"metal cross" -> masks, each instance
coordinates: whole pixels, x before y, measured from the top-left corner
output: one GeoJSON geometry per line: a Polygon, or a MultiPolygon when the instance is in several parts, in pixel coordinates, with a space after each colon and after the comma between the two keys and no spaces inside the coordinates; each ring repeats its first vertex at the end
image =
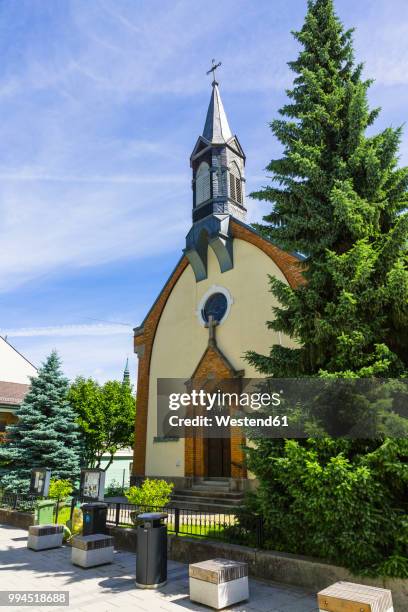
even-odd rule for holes
{"type": "Polygon", "coordinates": [[[215,63],[215,59],[212,59],[212,67],[205,73],[208,75],[211,73],[213,73],[213,84],[217,83],[216,82],[215,73],[217,68],[219,68],[222,64],[221,62],[215,63]]]}
{"type": "Polygon", "coordinates": [[[209,338],[208,342],[209,346],[215,346],[216,344],[216,334],[215,330],[216,326],[220,323],[211,315],[209,317],[208,323],[205,324],[205,327],[209,329],[209,338]]]}

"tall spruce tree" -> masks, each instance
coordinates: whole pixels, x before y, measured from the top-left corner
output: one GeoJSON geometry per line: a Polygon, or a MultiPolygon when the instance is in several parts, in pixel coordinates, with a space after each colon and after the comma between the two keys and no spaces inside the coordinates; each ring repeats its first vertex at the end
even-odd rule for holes
{"type": "Polygon", "coordinates": [[[397,167],[401,129],[387,129],[370,137],[365,132],[378,115],[379,109],[370,111],[366,96],[371,80],[361,80],[362,65],[355,65],[352,44],[352,30],[345,30],[335,14],[332,0],[314,0],[308,2],[308,11],[302,30],[293,34],[303,48],[297,60],[288,64],[296,74],[293,88],[287,92],[290,101],[279,111],[282,117],[271,122],[272,131],[283,146],[283,156],[267,166],[275,182],[252,196],[273,203],[273,211],[264,218],[265,224],[258,226],[262,233],[286,250],[298,252],[305,256],[304,269],[305,285],[292,289],[276,278],[270,278],[271,291],[279,299],[281,306],[274,309],[275,319],[267,324],[269,328],[286,334],[298,342],[296,349],[274,345],[267,357],[250,351],[247,358],[260,372],[285,377],[331,373],[340,376],[401,376],[408,371],[408,228],[407,203],[408,169],[397,167]]]}
{"type": "Polygon", "coordinates": [[[0,448],[0,455],[9,460],[0,480],[1,486],[14,492],[23,492],[28,490],[31,469],[35,467],[50,468],[54,477],[75,480],[79,474],[79,455],[78,430],[75,420],[75,414],[67,399],[68,381],[62,374],[59,357],[56,352],[52,352],[38,372],[38,376],[31,379],[31,387],[22,404],[16,412],[19,422],[6,428],[6,443],[0,448]]]}
{"type": "MultiPolygon", "coordinates": [[[[355,65],[351,30],[345,30],[334,11],[333,0],[310,0],[304,26],[294,34],[302,48],[297,60],[288,64],[296,75],[293,88],[286,93],[290,99],[270,126],[283,148],[282,158],[273,160],[267,168],[272,174],[273,184],[251,195],[272,203],[272,210],[257,229],[281,248],[301,254],[304,283],[294,288],[270,276],[270,289],[281,305],[273,308],[274,318],[266,327],[285,334],[297,343],[294,348],[273,345],[268,356],[249,351],[245,357],[259,372],[276,377],[402,377],[408,374],[408,227],[407,204],[408,168],[398,168],[398,152],[402,129],[389,128],[376,135],[366,134],[380,110],[369,110],[367,91],[372,81],[362,79],[362,65],[355,65]]],[[[259,439],[247,451],[248,465],[259,481],[253,507],[264,516],[267,541],[273,549],[322,556],[357,570],[365,569],[385,575],[408,577],[408,536],[406,520],[408,505],[408,439],[355,440],[322,438],[297,441],[259,439]]]]}

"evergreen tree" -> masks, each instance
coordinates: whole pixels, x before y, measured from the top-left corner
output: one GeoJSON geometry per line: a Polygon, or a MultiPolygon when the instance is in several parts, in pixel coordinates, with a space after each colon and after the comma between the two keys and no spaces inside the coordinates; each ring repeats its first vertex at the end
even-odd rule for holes
{"type": "MultiPolygon", "coordinates": [[[[402,130],[389,128],[376,135],[366,135],[380,111],[368,109],[367,91],[372,81],[362,79],[362,65],[355,65],[351,30],[345,30],[334,11],[333,0],[310,0],[304,26],[294,34],[302,48],[297,60],[288,64],[296,75],[292,89],[287,92],[289,100],[270,127],[283,146],[283,157],[273,160],[267,168],[274,178],[271,185],[251,195],[274,206],[257,229],[283,249],[301,254],[304,283],[294,289],[278,279],[270,277],[270,289],[281,305],[273,309],[275,319],[267,323],[268,328],[285,334],[297,343],[294,348],[273,345],[268,356],[249,351],[246,358],[259,372],[276,377],[402,377],[408,374],[408,193],[408,168],[398,168],[398,152],[402,130]]],[[[260,439],[247,451],[248,465],[259,481],[254,508],[264,516],[266,536],[272,549],[319,555],[345,564],[354,569],[365,569],[386,575],[407,577],[408,439],[357,440],[324,438],[289,442],[260,439]],[[351,491],[354,486],[358,503],[330,508],[320,503],[330,493],[351,491]],[[322,542],[332,542],[332,550],[325,549],[322,542]],[[367,496],[368,482],[376,494],[367,496]]]]}
{"type": "Polygon", "coordinates": [[[300,343],[295,349],[274,345],[267,357],[249,351],[247,358],[260,372],[285,377],[331,373],[338,376],[401,376],[408,371],[408,229],[407,202],[408,168],[397,168],[401,130],[389,128],[377,135],[367,136],[366,130],[374,121],[380,109],[369,111],[366,92],[372,82],[361,78],[362,66],[354,63],[351,29],[346,32],[335,14],[332,0],[316,0],[308,2],[308,12],[302,30],[293,34],[303,48],[297,60],[288,64],[296,74],[293,88],[287,92],[290,101],[279,111],[282,117],[271,122],[272,131],[284,147],[283,156],[271,162],[267,168],[273,174],[274,184],[251,195],[258,199],[273,202],[273,211],[264,218],[265,224],[258,226],[261,232],[285,250],[299,252],[305,256],[304,269],[305,284],[293,289],[278,279],[270,278],[271,291],[279,299],[281,307],[274,308],[275,319],[267,324],[269,328],[286,334],[300,343]]]}
{"type": "Polygon", "coordinates": [[[68,389],[68,381],[62,374],[59,357],[56,352],[52,352],[38,372],[38,377],[31,377],[31,387],[22,404],[16,412],[18,422],[6,428],[6,442],[0,450],[0,457],[10,460],[3,472],[0,485],[14,492],[27,491],[29,486],[31,469],[35,467],[51,468],[53,477],[74,480],[79,476],[79,455],[78,432],[74,413],[67,399],[68,389]]]}

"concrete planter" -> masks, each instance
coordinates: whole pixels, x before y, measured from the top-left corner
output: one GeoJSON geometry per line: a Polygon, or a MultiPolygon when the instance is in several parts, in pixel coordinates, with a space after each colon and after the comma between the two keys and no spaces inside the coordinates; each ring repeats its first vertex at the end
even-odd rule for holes
{"type": "Polygon", "coordinates": [[[71,541],[71,559],[73,564],[81,567],[86,568],[112,563],[114,554],[113,538],[104,534],[92,534],[94,535],[82,536],[75,536],[71,541]]]}
{"type": "Polygon", "coordinates": [[[49,525],[31,525],[29,528],[29,533],[27,547],[33,550],[38,551],[60,547],[62,546],[63,542],[64,530],[63,525],[47,524],[49,525]]]}

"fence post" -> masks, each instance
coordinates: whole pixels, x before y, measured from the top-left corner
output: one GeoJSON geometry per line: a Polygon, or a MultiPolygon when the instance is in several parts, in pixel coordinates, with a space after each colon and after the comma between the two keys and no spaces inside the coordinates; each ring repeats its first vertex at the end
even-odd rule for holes
{"type": "Polygon", "coordinates": [[[178,535],[180,527],[180,509],[176,507],[174,510],[175,510],[175,526],[174,524],[175,535],[178,535]]]}
{"type": "Polygon", "coordinates": [[[120,518],[120,506],[121,506],[120,502],[118,502],[116,503],[115,520],[115,526],[119,526],[120,518]]]}
{"type": "Polygon", "coordinates": [[[258,548],[263,548],[264,542],[264,521],[262,516],[257,516],[256,525],[256,543],[258,548]]]}
{"type": "Polygon", "coordinates": [[[13,509],[15,510],[17,508],[18,502],[18,494],[16,493],[15,495],[13,509]]]}
{"type": "Polygon", "coordinates": [[[73,496],[71,500],[70,511],[70,520],[72,523],[74,511],[76,505],[76,501],[77,501],[75,496],[73,496]]]}
{"type": "Polygon", "coordinates": [[[55,510],[55,524],[58,524],[59,508],[60,499],[58,498],[57,498],[55,510]]]}

